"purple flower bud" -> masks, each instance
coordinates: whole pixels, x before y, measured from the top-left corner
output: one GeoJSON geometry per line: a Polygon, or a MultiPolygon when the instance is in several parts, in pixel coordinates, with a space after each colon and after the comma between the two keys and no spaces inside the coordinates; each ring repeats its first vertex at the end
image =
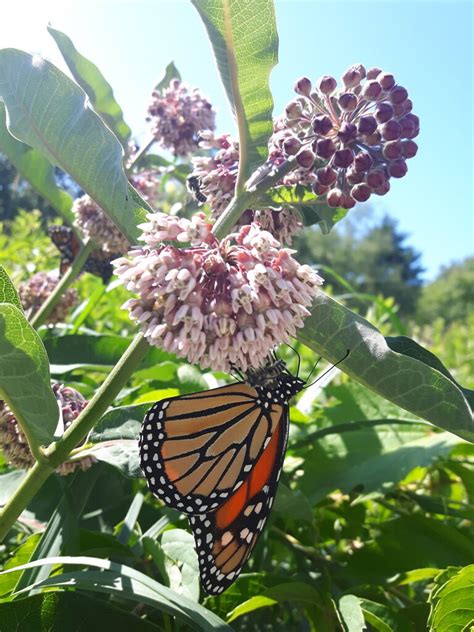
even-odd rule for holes
{"type": "Polygon", "coordinates": [[[338,103],[342,110],[347,111],[353,111],[357,107],[358,101],[357,96],[350,92],[346,92],[339,96],[338,103]]]}
{"type": "Polygon", "coordinates": [[[374,116],[370,115],[366,115],[359,118],[358,125],[358,132],[363,135],[370,135],[375,132],[377,126],[377,122],[374,116]]]}
{"type": "Polygon", "coordinates": [[[388,91],[392,89],[395,84],[395,79],[393,75],[391,73],[383,72],[377,78],[384,91],[388,91]]]}
{"type": "Polygon", "coordinates": [[[384,140],[389,140],[387,141],[395,140],[401,137],[402,129],[398,122],[394,120],[390,120],[385,123],[381,126],[380,131],[384,140]]]}
{"type": "Polygon", "coordinates": [[[371,100],[375,100],[379,97],[382,92],[382,88],[379,82],[374,80],[372,80],[365,83],[362,90],[362,94],[366,99],[371,100]]]}
{"type": "Polygon", "coordinates": [[[359,71],[356,66],[352,66],[346,70],[342,77],[342,79],[346,88],[351,88],[357,86],[360,82],[362,78],[359,71]]]}
{"type": "Polygon", "coordinates": [[[347,182],[351,185],[354,185],[360,183],[364,180],[364,176],[365,177],[363,172],[358,172],[354,170],[354,165],[353,165],[347,170],[346,174],[346,178],[347,182]]]}
{"type": "Polygon", "coordinates": [[[313,183],[312,188],[313,191],[316,195],[321,196],[327,193],[330,187],[322,185],[319,181],[317,181],[313,183]]]}
{"type": "Polygon", "coordinates": [[[383,156],[388,160],[393,160],[401,158],[403,154],[403,146],[400,140],[393,140],[395,141],[390,141],[385,144],[383,148],[383,156]]]}
{"type": "Polygon", "coordinates": [[[315,144],[315,149],[317,156],[324,159],[328,159],[332,157],[336,151],[336,147],[334,143],[331,139],[319,139],[315,144]]]}
{"type": "Polygon", "coordinates": [[[286,139],[283,143],[283,149],[286,154],[291,156],[296,155],[301,148],[302,144],[300,140],[297,137],[293,136],[286,139]]]}
{"type": "Polygon", "coordinates": [[[343,122],[341,125],[339,130],[337,134],[338,138],[340,139],[342,143],[349,143],[353,141],[357,138],[357,127],[351,123],[343,122]]]}
{"type": "Polygon", "coordinates": [[[316,173],[317,179],[320,184],[324,186],[330,186],[336,181],[337,177],[337,171],[328,166],[318,169],[316,173]]]}
{"type": "Polygon", "coordinates": [[[341,205],[341,203],[343,199],[343,193],[340,189],[334,188],[328,192],[327,197],[327,202],[330,207],[335,208],[341,205]]]}
{"type": "Polygon", "coordinates": [[[352,163],[354,159],[354,155],[353,151],[349,148],[345,148],[339,150],[335,152],[334,157],[334,166],[341,168],[345,168],[349,167],[352,163]]]}
{"type": "Polygon", "coordinates": [[[351,67],[354,69],[358,72],[362,80],[363,79],[365,78],[367,73],[365,68],[362,64],[358,63],[359,64],[355,64],[351,67]]]}
{"type": "Polygon", "coordinates": [[[354,207],[356,203],[356,201],[352,196],[348,194],[344,194],[341,202],[341,206],[346,209],[350,209],[354,207]]]}
{"type": "Polygon", "coordinates": [[[359,202],[363,202],[367,201],[370,197],[372,190],[367,184],[361,183],[352,187],[351,191],[351,195],[355,200],[359,202]]]}
{"type": "Polygon", "coordinates": [[[373,163],[372,158],[368,152],[362,151],[355,156],[354,163],[354,167],[357,172],[365,173],[372,167],[373,163]]]}
{"type": "Polygon", "coordinates": [[[418,148],[418,146],[414,141],[410,140],[404,140],[403,142],[402,140],[403,152],[403,156],[407,159],[409,159],[415,156],[417,152],[418,148]]]}
{"type": "Polygon", "coordinates": [[[333,128],[333,124],[331,120],[327,115],[321,115],[314,118],[313,127],[314,132],[322,136],[326,136],[333,128]]]}
{"type": "Polygon", "coordinates": [[[287,105],[285,109],[286,116],[290,119],[295,119],[300,118],[300,117],[302,113],[302,107],[300,102],[295,100],[294,101],[290,101],[287,105]]]}
{"type": "Polygon", "coordinates": [[[379,145],[381,142],[381,136],[380,132],[377,131],[370,135],[365,138],[365,142],[368,146],[372,146],[379,145]]]}
{"type": "Polygon", "coordinates": [[[317,84],[316,84],[320,92],[325,95],[331,95],[337,87],[337,80],[333,77],[328,75],[324,75],[318,79],[317,84]]]}
{"type": "Polygon", "coordinates": [[[390,189],[390,182],[387,180],[382,186],[375,189],[374,188],[374,193],[381,196],[385,195],[390,189]]]}
{"type": "Polygon", "coordinates": [[[305,169],[310,169],[313,165],[315,160],[315,156],[313,152],[309,149],[303,149],[297,154],[296,159],[298,165],[305,169]]]}
{"type": "Polygon", "coordinates": [[[366,78],[369,80],[372,80],[377,78],[382,71],[380,68],[374,67],[370,69],[367,72],[366,78]]]}
{"type": "Polygon", "coordinates": [[[412,111],[413,107],[413,103],[411,99],[407,99],[404,103],[404,112],[407,113],[412,111]]]}
{"type": "Polygon", "coordinates": [[[375,117],[378,123],[381,124],[386,122],[392,118],[393,114],[393,107],[389,103],[385,102],[380,102],[377,106],[375,114],[375,117]]]}
{"type": "Polygon", "coordinates": [[[419,127],[419,120],[417,116],[410,113],[406,115],[398,121],[400,125],[401,129],[401,136],[405,138],[411,138],[415,137],[418,133],[419,127]]]}
{"type": "Polygon", "coordinates": [[[386,176],[385,172],[380,169],[374,169],[368,173],[366,180],[369,186],[374,189],[378,188],[384,185],[387,180],[387,176],[386,176]]]}
{"type": "Polygon", "coordinates": [[[404,102],[400,104],[395,104],[393,105],[393,109],[394,117],[398,117],[402,116],[405,112],[404,102]]]}
{"type": "Polygon", "coordinates": [[[395,160],[390,162],[388,166],[389,173],[391,177],[398,178],[402,178],[407,172],[408,168],[404,160],[395,160]]]}
{"type": "Polygon", "coordinates": [[[310,79],[306,77],[302,77],[295,83],[294,88],[295,92],[300,95],[309,96],[311,92],[312,86],[310,79]]]}
{"type": "Polygon", "coordinates": [[[396,85],[391,89],[389,96],[390,101],[394,104],[401,104],[406,100],[408,96],[408,92],[404,87],[396,85]]]}

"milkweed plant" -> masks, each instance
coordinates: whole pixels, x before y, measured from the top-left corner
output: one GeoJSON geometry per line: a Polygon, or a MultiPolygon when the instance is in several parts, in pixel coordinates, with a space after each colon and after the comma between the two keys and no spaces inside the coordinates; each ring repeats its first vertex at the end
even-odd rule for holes
{"type": "Polygon", "coordinates": [[[68,239],[56,243],[57,270],[42,269],[14,284],[15,269],[0,268],[0,538],[5,543],[0,555],[0,628],[9,631],[21,607],[34,622],[47,601],[52,622],[65,617],[62,629],[72,629],[72,618],[82,607],[113,622],[118,615],[131,629],[294,630],[444,630],[437,617],[453,615],[448,602],[451,588],[465,599],[474,574],[474,550],[468,534],[472,505],[460,505],[465,484],[472,501],[472,399],[435,355],[397,329],[389,335],[335,298],[324,282],[324,272],[298,261],[298,234],[317,229],[325,235],[363,202],[403,188],[410,161],[416,157],[420,122],[403,78],[375,66],[377,59],[348,66],[340,80],[325,73],[324,59],[315,60],[311,78],[296,67],[283,112],[274,112],[269,78],[278,56],[277,26],[271,1],[192,0],[214,51],[219,73],[236,120],[236,131],[217,132],[218,113],[203,91],[166,60],[153,60],[166,69],[143,110],[149,136],[136,140],[105,78],[93,63],[80,54],[66,34],[48,27],[70,72],[65,74],[47,60],[16,49],[0,49],[0,150],[57,214],[53,223],[68,226],[68,239]],[[200,594],[196,555],[182,515],[147,493],[138,464],[138,433],[149,402],[226,384],[236,368],[242,374],[260,368],[276,351],[295,368],[310,370],[314,355],[339,366],[326,373],[324,395],[309,388],[296,406],[275,514],[244,575],[220,598],[200,594]],[[443,555],[423,555],[424,540],[417,549],[411,534],[428,533],[443,555]],[[74,201],[54,177],[57,166],[82,190],[74,201]],[[392,535],[409,551],[398,567],[392,535]],[[120,299],[123,312],[117,325],[109,306],[120,299]],[[114,278],[101,275],[98,261],[114,268],[114,278]],[[442,499],[448,486],[455,490],[448,501],[442,499]],[[431,512],[444,514],[446,521],[434,519],[431,512]]]}

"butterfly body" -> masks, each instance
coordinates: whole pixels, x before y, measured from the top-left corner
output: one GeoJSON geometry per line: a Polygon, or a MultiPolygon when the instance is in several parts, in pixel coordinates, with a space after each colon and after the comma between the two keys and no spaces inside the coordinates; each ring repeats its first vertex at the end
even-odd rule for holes
{"type": "Polygon", "coordinates": [[[219,594],[235,580],[254,547],[272,507],[287,445],[289,422],[289,400],[304,387],[304,381],[288,373],[283,361],[270,362],[261,369],[249,369],[243,381],[199,393],[171,398],[157,402],[145,416],[139,440],[141,466],[151,491],[169,506],[187,514],[194,533],[202,583],[208,594],[219,594]]]}

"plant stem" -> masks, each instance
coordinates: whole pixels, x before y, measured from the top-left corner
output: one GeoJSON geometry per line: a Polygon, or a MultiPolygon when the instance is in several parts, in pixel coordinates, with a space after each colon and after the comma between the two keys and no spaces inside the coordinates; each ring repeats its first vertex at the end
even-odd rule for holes
{"type": "Polygon", "coordinates": [[[65,290],[74,282],[79,275],[88,257],[96,246],[91,240],[82,246],[77,256],[71,266],[58,283],[51,294],[32,318],[31,325],[37,328],[46,322],[48,317],[61,299],[65,290]]]}
{"type": "Polygon", "coordinates": [[[120,390],[148,352],[149,346],[140,333],[135,338],[82,413],[78,417],[66,431],[60,440],[52,444],[43,452],[45,460],[36,463],[30,470],[22,483],[0,512],[0,543],[22,512],[28,505],[57,466],[66,460],[69,454],[86,436],[114,399],[120,390]]]}
{"type": "Polygon", "coordinates": [[[285,175],[295,167],[295,160],[293,156],[273,170],[258,179],[252,176],[245,186],[245,190],[234,197],[216,222],[213,228],[214,235],[219,239],[221,239],[231,232],[241,215],[246,209],[255,207],[261,199],[264,193],[278,182],[285,175]]]}
{"type": "Polygon", "coordinates": [[[151,136],[133,157],[129,164],[126,166],[126,171],[128,177],[132,168],[140,159],[150,148],[155,142],[155,137],[151,136]]]}

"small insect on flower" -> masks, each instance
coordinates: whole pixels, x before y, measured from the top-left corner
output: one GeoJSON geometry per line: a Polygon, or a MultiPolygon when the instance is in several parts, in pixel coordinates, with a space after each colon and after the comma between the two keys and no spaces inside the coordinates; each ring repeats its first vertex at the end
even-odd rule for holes
{"type": "MultiPolygon", "coordinates": [[[[284,362],[272,356],[262,368],[250,369],[243,374],[237,371],[240,381],[207,391],[165,399],[155,403],[145,416],[139,439],[140,463],[151,492],[169,506],[187,514],[194,534],[202,584],[207,594],[218,594],[227,589],[237,578],[255,545],[268,517],[274,500],[286,450],[289,426],[289,400],[306,386],[307,382],[289,373],[284,362]]],[[[337,364],[347,358],[348,352],[337,364]]]]}
{"type": "Polygon", "coordinates": [[[207,201],[207,196],[203,194],[201,190],[199,178],[191,175],[187,179],[187,185],[188,191],[192,194],[196,201],[202,204],[207,201]]]}

